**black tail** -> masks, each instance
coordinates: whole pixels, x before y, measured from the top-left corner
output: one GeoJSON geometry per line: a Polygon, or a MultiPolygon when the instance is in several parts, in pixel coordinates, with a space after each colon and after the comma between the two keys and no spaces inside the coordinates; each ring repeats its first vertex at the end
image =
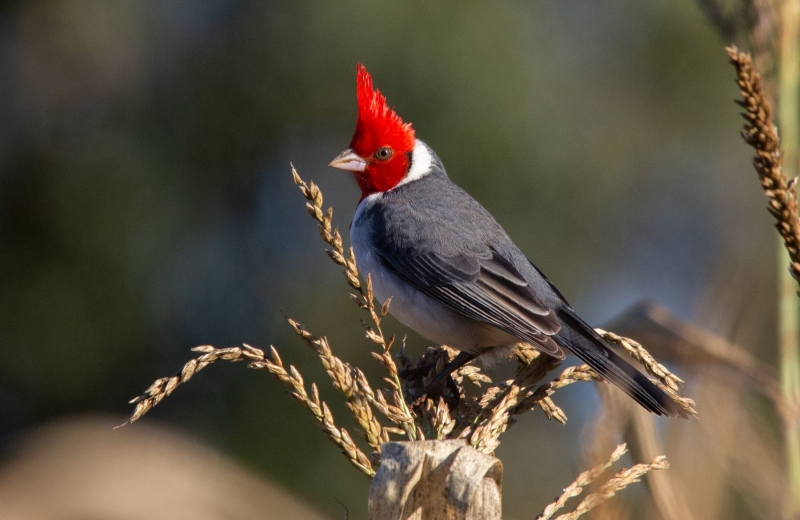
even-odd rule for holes
{"type": "Polygon", "coordinates": [[[562,310],[557,313],[563,326],[555,338],[558,343],[565,347],[605,379],[617,386],[646,409],[656,414],[689,419],[688,414],[677,406],[671,398],[654,384],[643,374],[610,349],[601,337],[587,324],[570,310],[562,310]]]}

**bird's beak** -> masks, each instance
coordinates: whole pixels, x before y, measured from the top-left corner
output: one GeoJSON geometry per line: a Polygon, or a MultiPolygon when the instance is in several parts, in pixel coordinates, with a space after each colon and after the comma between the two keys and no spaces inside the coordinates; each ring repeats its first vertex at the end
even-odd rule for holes
{"type": "Polygon", "coordinates": [[[329,166],[335,168],[342,170],[354,172],[360,172],[364,171],[367,164],[365,160],[358,155],[351,149],[347,149],[339,154],[334,160],[329,163],[329,166]]]}

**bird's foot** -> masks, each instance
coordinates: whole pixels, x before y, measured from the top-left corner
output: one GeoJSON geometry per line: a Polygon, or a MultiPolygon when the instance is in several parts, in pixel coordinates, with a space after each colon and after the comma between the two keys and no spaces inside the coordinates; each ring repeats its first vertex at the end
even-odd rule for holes
{"type": "Polygon", "coordinates": [[[453,410],[457,408],[460,402],[460,390],[458,386],[450,373],[440,373],[426,386],[422,394],[411,403],[411,407],[414,408],[421,406],[428,398],[436,402],[439,398],[443,398],[449,409],[453,410]],[[444,378],[439,376],[445,375],[444,378]]]}
{"type": "Polygon", "coordinates": [[[433,362],[414,368],[407,368],[398,372],[401,379],[408,381],[413,381],[418,391],[421,386],[423,392],[410,403],[411,407],[415,408],[420,406],[429,398],[435,401],[440,397],[444,398],[446,402],[451,408],[457,406],[459,399],[459,390],[449,371],[445,370],[435,375],[429,383],[424,384],[423,379],[430,375],[436,368],[437,363],[433,362]],[[448,394],[447,389],[451,391],[455,398],[448,394]]]}
{"type": "Polygon", "coordinates": [[[430,382],[425,385],[423,379],[436,370],[439,360],[437,359],[432,363],[426,364],[416,368],[408,368],[400,372],[400,377],[407,381],[414,381],[417,389],[423,388],[421,393],[411,404],[412,408],[420,406],[429,398],[436,401],[441,397],[452,411],[459,406],[461,395],[461,389],[452,377],[454,372],[474,359],[476,355],[466,352],[460,352],[456,358],[446,364],[433,378],[430,382]]]}

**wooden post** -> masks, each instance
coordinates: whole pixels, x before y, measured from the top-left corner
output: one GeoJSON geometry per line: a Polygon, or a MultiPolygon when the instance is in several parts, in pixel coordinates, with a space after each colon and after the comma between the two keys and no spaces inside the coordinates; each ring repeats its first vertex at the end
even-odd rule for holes
{"type": "Polygon", "coordinates": [[[473,449],[463,440],[400,442],[384,443],[381,448],[381,464],[370,486],[369,495],[369,520],[501,520],[501,510],[502,464],[500,460],[473,449]]]}

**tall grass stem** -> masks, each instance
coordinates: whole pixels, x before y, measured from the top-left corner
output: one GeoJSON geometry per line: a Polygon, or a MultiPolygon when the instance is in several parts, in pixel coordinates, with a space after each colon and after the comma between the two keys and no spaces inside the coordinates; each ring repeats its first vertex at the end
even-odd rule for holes
{"type": "MultiPolygon", "coordinates": [[[[796,283],[786,266],[787,255],[783,239],[779,239],[778,245],[779,283],[779,326],[781,390],[786,408],[785,427],[785,443],[789,484],[788,499],[786,518],[796,518],[800,513],[800,413],[800,314],[798,310],[797,288],[796,283]]],[[[800,40],[797,35],[800,28],[800,0],[784,0],[780,20],[780,48],[778,125],[781,135],[783,154],[783,167],[787,177],[791,179],[798,175],[798,143],[800,132],[800,40]]]]}

